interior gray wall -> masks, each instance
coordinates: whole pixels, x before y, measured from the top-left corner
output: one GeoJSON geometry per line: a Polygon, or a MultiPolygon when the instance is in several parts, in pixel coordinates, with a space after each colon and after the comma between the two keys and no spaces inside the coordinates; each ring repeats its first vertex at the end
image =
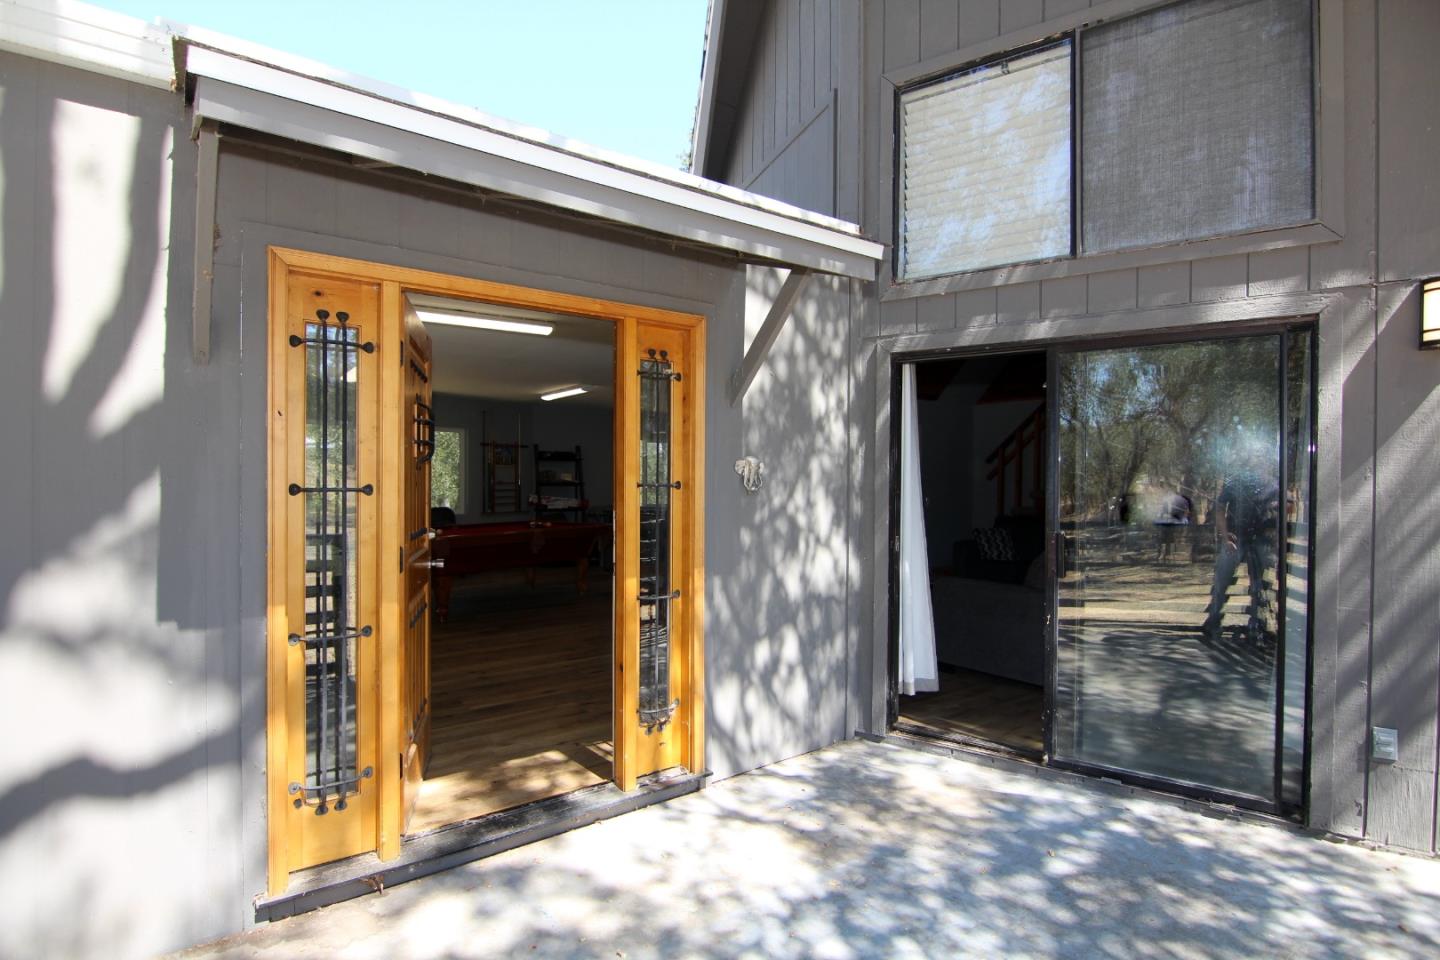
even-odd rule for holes
{"type": "MultiPolygon", "coordinates": [[[[533,516],[533,510],[523,509],[515,513],[491,514],[483,513],[485,466],[484,440],[521,443],[518,475],[521,483],[520,502],[524,506],[535,489],[533,445],[539,444],[543,450],[570,450],[580,444],[584,460],[585,493],[592,509],[610,509],[613,504],[613,409],[593,404],[574,404],[566,407],[551,403],[516,403],[487,398],[435,393],[433,401],[436,424],[438,428],[459,428],[465,430],[465,510],[457,516],[461,523],[493,522],[533,516]]],[[[560,496],[564,491],[552,487],[546,493],[560,496]]]]}
{"type": "Polygon", "coordinates": [[[921,478],[929,562],[932,567],[950,567],[953,561],[953,545],[956,540],[967,538],[971,527],[974,464],[971,414],[973,402],[983,388],[979,385],[951,383],[934,401],[919,400],[917,406],[921,461],[921,478]]]}
{"type": "MultiPolygon", "coordinates": [[[[850,604],[861,626],[849,671],[851,720],[859,728],[879,732],[885,724],[889,440],[892,417],[888,363],[906,350],[1037,345],[1071,339],[1308,315],[1318,318],[1320,379],[1312,703],[1310,822],[1316,827],[1419,851],[1435,851],[1440,692],[1440,556],[1433,550],[1440,509],[1430,503],[1440,355],[1418,351],[1419,280],[1440,274],[1440,193],[1427,167],[1440,142],[1440,105],[1415,93],[1436,88],[1440,69],[1425,47],[1440,31],[1440,7],[1425,0],[1323,0],[1322,36],[1342,35],[1339,62],[1322,64],[1325,90],[1342,93],[1344,115],[1326,118],[1343,126],[1342,162],[1328,172],[1342,184],[1343,240],[1267,249],[1255,242],[1203,257],[1182,246],[1146,255],[1145,265],[1072,270],[1069,276],[1024,282],[1002,275],[978,288],[920,297],[881,283],[855,284],[849,350],[853,476],[863,492],[851,504],[862,556],[850,604]],[[1399,728],[1402,760],[1393,766],[1368,762],[1369,724],[1399,728]]],[[[1111,16],[1126,4],[1099,0],[889,0],[830,6],[832,46],[829,68],[837,99],[835,210],[860,222],[870,237],[889,243],[893,141],[886,103],[895,91],[884,74],[982,51],[994,53],[1052,34],[1067,16],[1092,7],[1111,16]]],[[[759,37],[726,177],[743,185],[775,151],[804,89],[789,72],[790,25],[807,19],[805,4],[775,3],[759,37]]]]}

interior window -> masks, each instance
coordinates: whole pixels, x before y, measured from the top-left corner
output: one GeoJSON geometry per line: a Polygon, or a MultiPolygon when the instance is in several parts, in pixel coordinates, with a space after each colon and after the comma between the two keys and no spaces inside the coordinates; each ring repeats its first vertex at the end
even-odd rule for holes
{"type": "Polygon", "coordinates": [[[435,448],[431,468],[431,507],[447,507],[459,514],[464,512],[465,485],[464,458],[464,430],[439,428],[435,432],[435,448]]]}

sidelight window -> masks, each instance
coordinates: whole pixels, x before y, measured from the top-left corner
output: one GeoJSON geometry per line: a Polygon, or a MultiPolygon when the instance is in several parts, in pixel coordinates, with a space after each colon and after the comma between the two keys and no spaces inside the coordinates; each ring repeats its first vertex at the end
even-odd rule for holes
{"type": "Polygon", "coordinates": [[[370,485],[360,486],[357,474],[358,354],[374,346],[360,341],[345,312],[335,314],[338,324],[329,323],[329,311],[317,311],[318,322],[306,324],[304,338],[292,338],[292,346],[305,349],[305,483],[291,483],[289,495],[303,498],[305,525],[304,575],[306,579],[304,633],[290,635],[290,643],[305,646],[304,669],[306,772],[304,782],[289,785],[297,807],[312,803],[317,814],[346,809],[346,797],[370,771],[358,771],[356,692],[358,639],[373,632],[371,626],[359,622],[358,498],[374,493],[370,485]]]}

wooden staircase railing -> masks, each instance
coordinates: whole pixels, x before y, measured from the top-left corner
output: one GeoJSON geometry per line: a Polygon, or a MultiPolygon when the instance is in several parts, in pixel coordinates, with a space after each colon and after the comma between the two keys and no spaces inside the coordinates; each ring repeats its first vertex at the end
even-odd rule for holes
{"type": "Polygon", "coordinates": [[[1042,512],[1044,497],[1046,408],[1043,402],[1005,437],[987,457],[985,463],[994,465],[987,475],[987,480],[996,480],[997,517],[1006,515],[1007,488],[1013,492],[1013,505],[1015,512],[1021,512],[1026,505],[1027,472],[1031,507],[1037,513],[1042,512]],[[1026,471],[1026,452],[1032,450],[1030,471],[1026,471]]]}

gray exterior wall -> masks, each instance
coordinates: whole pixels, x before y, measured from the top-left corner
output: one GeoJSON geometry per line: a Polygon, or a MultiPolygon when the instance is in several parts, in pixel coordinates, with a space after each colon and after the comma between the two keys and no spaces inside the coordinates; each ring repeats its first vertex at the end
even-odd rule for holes
{"type": "MultiPolygon", "coordinates": [[[[771,388],[757,380],[742,408],[729,405],[726,382],[744,354],[746,324],[768,291],[763,279],[727,261],[698,259],[657,243],[455,191],[426,187],[226,140],[221,152],[213,332],[216,356],[248,358],[234,367],[241,450],[264,450],[265,249],[271,244],[706,315],[707,319],[705,619],[708,767],[720,779],[845,737],[846,572],[852,552],[843,513],[834,507],[846,497],[845,395],[821,389],[820,373],[844,362],[843,342],[830,334],[849,314],[837,280],[817,283],[826,294],[804,309],[771,361],[798,374],[771,388]],[[756,498],[745,497],[731,464],[745,453],[764,458],[771,470],[769,485],[756,498]]],[[[264,836],[263,696],[241,697],[256,706],[241,720],[247,749],[240,791],[247,809],[241,846],[253,895],[263,888],[264,836]]],[[[240,584],[241,635],[239,663],[242,690],[263,688],[263,527],[256,524],[239,544],[238,568],[258,574],[240,584]]],[[[236,464],[241,514],[264,516],[264,456],[242,456],[236,464]]]]}
{"type": "Polygon", "coordinates": [[[139,957],[225,935],[253,922],[253,899],[265,891],[265,658],[267,246],[271,244],[702,314],[707,317],[706,629],[709,769],[719,778],[833,742],[847,735],[846,652],[854,643],[847,577],[853,572],[848,391],[825,374],[845,364],[849,283],[821,279],[772,355],[778,379],[762,375],[741,407],[728,404],[726,385],[773,290],[773,276],[578,218],[351,167],[341,160],[292,155],[226,135],[221,141],[209,364],[190,359],[196,149],[181,95],[0,54],[0,245],[0,391],[6,406],[0,436],[13,461],[0,475],[0,675],[11,681],[0,707],[13,732],[0,775],[0,956],[139,957]],[[744,495],[731,464],[746,453],[767,461],[772,482],[757,496],[744,495]]]}
{"type": "Polygon", "coordinates": [[[236,842],[245,804],[240,791],[241,717],[259,706],[245,701],[238,681],[240,512],[238,506],[233,360],[198,370],[188,364],[195,160],[182,101],[177,95],[0,53],[0,398],[0,441],[7,460],[0,474],[0,714],[9,731],[0,759],[0,956],[141,956],[240,926],[254,882],[236,842]]]}
{"type": "MultiPolygon", "coordinates": [[[[1440,106],[1421,93],[1440,85],[1440,67],[1424,48],[1440,31],[1440,6],[1420,0],[1320,0],[1322,141],[1319,145],[1328,221],[1342,238],[1275,246],[1252,236],[1070,263],[1047,271],[1004,270],[921,286],[894,285],[886,265],[877,284],[856,284],[847,374],[853,383],[851,457],[859,493],[853,506],[862,557],[850,602],[860,624],[850,669],[852,719],[858,728],[879,732],[885,723],[887,537],[890,362],[908,352],[957,347],[1014,347],[1180,328],[1202,332],[1233,322],[1309,315],[1317,320],[1320,371],[1310,821],[1314,827],[1415,851],[1436,850],[1437,746],[1440,736],[1440,560],[1440,510],[1428,494],[1435,478],[1440,356],[1418,351],[1419,280],[1440,273],[1440,189],[1426,167],[1440,142],[1440,106]],[[1402,758],[1394,766],[1368,762],[1371,724],[1398,728],[1402,758]]],[[[1116,16],[1142,6],[1135,0],[888,0],[831,6],[831,35],[843,38],[829,61],[838,104],[836,210],[857,217],[871,239],[892,242],[892,104],[897,83],[1040,39],[1090,16],[1116,16]],[[858,134],[849,138],[843,105],[860,98],[858,134]]],[[[729,167],[706,172],[741,184],[785,137],[778,122],[805,88],[774,64],[785,62],[788,3],[775,3],[756,52],[729,167]]],[[[796,201],[796,187],[755,178],[755,189],[796,201]]]]}

